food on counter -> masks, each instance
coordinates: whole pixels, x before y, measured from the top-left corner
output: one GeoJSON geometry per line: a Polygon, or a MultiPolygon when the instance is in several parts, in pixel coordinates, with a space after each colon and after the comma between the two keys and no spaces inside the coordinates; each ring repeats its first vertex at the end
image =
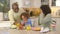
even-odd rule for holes
{"type": "Polygon", "coordinates": [[[40,31],[42,29],[38,27],[33,27],[32,30],[36,31],[40,31]]]}
{"type": "Polygon", "coordinates": [[[20,23],[16,23],[16,26],[19,27],[20,25],[20,23]]]}
{"type": "Polygon", "coordinates": [[[27,26],[26,29],[27,30],[31,30],[31,26],[27,26]]]}
{"type": "Polygon", "coordinates": [[[26,26],[25,29],[23,25],[19,25],[19,27],[15,25],[12,25],[11,28],[14,29],[18,28],[18,30],[25,30],[23,29],[29,30],[40,31],[42,29],[40,27],[36,27],[26,26]]]}
{"type": "Polygon", "coordinates": [[[18,27],[15,25],[11,25],[12,30],[13,29],[16,29],[18,27]]]}
{"type": "Polygon", "coordinates": [[[24,29],[23,25],[19,24],[21,25],[17,28],[20,30],[24,29]]]}
{"type": "Polygon", "coordinates": [[[13,24],[16,25],[18,28],[20,25],[20,23],[16,22],[13,24]]]}
{"type": "Polygon", "coordinates": [[[40,31],[42,29],[39,27],[31,27],[30,25],[24,26],[25,25],[18,23],[16,23],[10,26],[12,27],[10,28],[14,29],[18,28],[18,30],[25,30],[23,29],[28,30],[40,31]]]}

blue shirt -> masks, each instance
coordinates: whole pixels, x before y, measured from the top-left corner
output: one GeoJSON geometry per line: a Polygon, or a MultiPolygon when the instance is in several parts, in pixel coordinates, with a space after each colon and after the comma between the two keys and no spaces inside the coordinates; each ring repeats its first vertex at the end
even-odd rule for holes
{"type": "MultiPolygon", "coordinates": [[[[26,21],[25,25],[28,25],[32,26],[31,19],[29,18],[27,22],[26,21]]],[[[24,21],[21,22],[24,23],[24,21]]]]}

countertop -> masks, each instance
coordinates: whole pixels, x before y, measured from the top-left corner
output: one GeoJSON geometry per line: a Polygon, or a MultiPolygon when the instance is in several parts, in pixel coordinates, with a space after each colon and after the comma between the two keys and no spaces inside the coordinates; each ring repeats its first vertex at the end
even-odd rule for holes
{"type": "MultiPolygon", "coordinates": [[[[56,31],[52,31],[47,33],[42,33],[39,31],[35,31],[29,30],[31,31],[24,30],[20,30],[7,28],[0,27],[0,33],[1,34],[2,31],[3,33],[3,31],[8,33],[9,34],[60,34],[60,18],[53,18],[56,19],[56,31]]],[[[5,34],[6,33],[4,33],[4,34],[5,34]]]]}
{"type": "Polygon", "coordinates": [[[8,34],[57,34],[55,30],[54,32],[52,31],[53,32],[41,33],[40,31],[36,31],[28,30],[30,31],[24,30],[20,30],[14,29],[4,28],[0,28],[0,33],[3,32],[1,33],[8,34]]]}

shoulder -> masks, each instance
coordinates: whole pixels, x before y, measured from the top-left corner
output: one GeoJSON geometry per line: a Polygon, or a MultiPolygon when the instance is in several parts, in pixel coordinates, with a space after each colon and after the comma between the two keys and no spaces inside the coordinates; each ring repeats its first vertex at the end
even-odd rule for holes
{"type": "Polygon", "coordinates": [[[51,14],[48,14],[44,17],[46,18],[50,18],[51,20],[51,14]]]}
{"type": "Polygon", "coordinates": [[[46,16],[51,16],[51,14],[47,14],[46,16]]]}
{"type": "Polygon", "coordinates": [[[9,12],[13,12],[13,9],[10,9],[8,12],[11,13],[9,12]]]}
{"type": "Polygon", "coordinates": [[[19,13],[21,13],[25,12],[23,8],[19,8],[19,13]]]}
{"type": "Polygon", "coordinates": [[[14,13],[12,9],[11,8],[8,12],[8,14],[13,14],[14,13]]]}

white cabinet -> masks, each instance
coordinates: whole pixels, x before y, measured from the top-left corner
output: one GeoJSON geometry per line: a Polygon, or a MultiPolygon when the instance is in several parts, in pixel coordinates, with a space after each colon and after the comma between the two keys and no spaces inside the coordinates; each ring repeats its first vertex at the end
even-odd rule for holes
{"type": "Polygon", "coordinates": [[[10,8],[12,8],[12,4],[16,2],[18,2],[19,6],[19,8],[23,6],[23,0],[10,0],[10,8]]]}

